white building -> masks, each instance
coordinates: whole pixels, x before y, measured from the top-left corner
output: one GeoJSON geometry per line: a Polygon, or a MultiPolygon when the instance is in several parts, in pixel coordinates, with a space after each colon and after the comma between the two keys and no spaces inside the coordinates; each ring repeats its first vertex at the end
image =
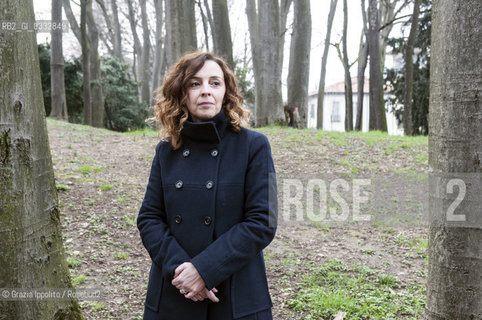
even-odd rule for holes
{"type": "MultiPolygon", "coordinates": [[[[344,81],[342,81],[325,87],[323,118],[323,129],[329,131],[345,131],[345,106],[344,81]]],[[[309,94],[308,103],[308,128],[316,128],[317,116],[317,99],[318,91],[309,94]]],[[[391,135],[403,135],[403,125],[397,123],[395,116],[391,111],[391,106],[386,102],[386,108],[390,111],[386,112],[388,133],[391,135]]],[[[367,132],[369,121],[369,80],[365,78],[363,101],[362,131],[367,132]]],[[[357,110],[356,111],[357,101],[357,77],[352,78],[353,100],[353,127],[355,126],[357,110]]],[[[387,101],[388,93],[385,93],[385,99],[387,101]]]]}

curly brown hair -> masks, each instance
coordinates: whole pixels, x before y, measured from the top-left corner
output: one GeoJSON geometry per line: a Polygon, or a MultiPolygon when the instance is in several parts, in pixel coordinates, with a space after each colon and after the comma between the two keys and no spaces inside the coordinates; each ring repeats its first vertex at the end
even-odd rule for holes
{"type": "Polygon", "coordinates": [[[189,53],[180,58],[178,62],[169,70],[161,87],[155,90],[159,94],[155,97],[156,103],[154,109],[160,135],[162,139],[170,141],[174,149],[178,149],[182,144],[182,140],[181,131],[183,127],[183,123],[188,119],[189,114],[186,102],[187,96],[187,90],[190,79],[201,69],[207,60],[211,60],[217,63],[221,68],[223,72],[226,90],[223,102],[222,108],[228,120],[228,125],[233,131],[237,132],[243,127],[249,127],[250,110],[243,108],[243,99],[238,90],[237,82],[233,73],[223,59],[209,52],[198,52],[189,53]]]}

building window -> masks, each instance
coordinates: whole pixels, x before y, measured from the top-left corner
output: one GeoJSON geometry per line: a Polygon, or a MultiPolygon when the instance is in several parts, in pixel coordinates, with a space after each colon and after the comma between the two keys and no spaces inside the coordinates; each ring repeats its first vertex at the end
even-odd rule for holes
{"type": "Polygon", "coordinates": [[[315,110],[315,106],[316,105],[312,104],[310,106],[310,116],[308,117],[313,118],[315,118],[315,112],[314,108],[315,110]]]}
{"type": "Polygon", "coordinates": [[[332,123],[336,122],[340,122],[340,114],[339,105],[339,101],[333,101],[331,116],[331,121],[332,123]]]}

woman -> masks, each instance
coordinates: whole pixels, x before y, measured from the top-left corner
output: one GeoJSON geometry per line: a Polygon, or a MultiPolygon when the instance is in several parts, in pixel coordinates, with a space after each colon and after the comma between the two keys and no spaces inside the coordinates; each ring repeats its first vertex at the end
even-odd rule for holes
{"type": "Polygon", "coordinates": [[[210,53],[198,52],[184,55],[167,75],[156,105],[156,116],[164,139],[157,145],[146,192],[137,221],[142,241],[152,260],[143,319],[170,320],[228,320],[232,319],[255,320],[272,319],[271,306],[262,251],[272,240],[275,234],[277,205],[273,163],[268,139],[260,133],[246,129],[250,113],[242,107],[242,98],[239,94],[234,76],[222,59],[210,53]]]}

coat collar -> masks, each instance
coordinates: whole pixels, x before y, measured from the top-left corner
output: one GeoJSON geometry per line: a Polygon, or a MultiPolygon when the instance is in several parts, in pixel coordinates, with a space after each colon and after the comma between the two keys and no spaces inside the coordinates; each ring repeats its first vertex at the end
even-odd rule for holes
{"type": "Polygon", "coordinates": [[[220,142],[224,135],[225,130],[227,125],[227,119],[224,113],[223,108],[219,113],[209,120],[204,122],[193,122],[191,116],[184,122],[181,134],[193,140],[207,141],[211,141],[220,142]]]}

